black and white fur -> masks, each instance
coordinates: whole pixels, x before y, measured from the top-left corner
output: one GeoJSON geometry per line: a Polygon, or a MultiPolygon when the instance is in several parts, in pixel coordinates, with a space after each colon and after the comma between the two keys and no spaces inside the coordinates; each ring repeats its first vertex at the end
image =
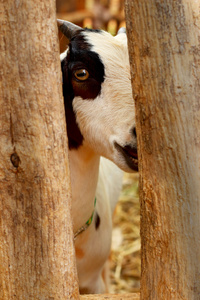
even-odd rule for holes
{"type": "Polygon", "coordinates": [[[59,20],[60,30],[65,33],[65,25],[70,32],[70,40],[68,49],[60,55],[63,77],[63,93],[65,106],[69,144],[69,156],[72,190],[72,213],[74,233],[89,219],[94,209],[94,199],[97,199],[93,221],[87,230],[78,235],[75,244],[80,291],[82,293],[102,293],[106,291],[105,266],[110,252],[112,224],[112,215],[120,192],[123,172],[119,169],[129,172],[137,171],[137,147],[135,127],[135,112],[131,86],[129,59],[127,47],[127,38],[125,33],[121,33],[114,37],[107,32],[77,28],[73,29],[73,24],[59,20]]]}

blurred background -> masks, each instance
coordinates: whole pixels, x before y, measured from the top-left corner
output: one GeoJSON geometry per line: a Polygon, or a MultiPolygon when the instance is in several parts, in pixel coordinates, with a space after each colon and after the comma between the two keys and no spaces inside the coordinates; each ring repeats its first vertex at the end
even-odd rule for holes
{"type": "MultiPolygon", "coordinates": [[[[57,0],[56,3],[57,14],[57,18],[69,21],[78,25],[82,27],[97,29],[103,29],[109,32],[113,35],[115,35],[120,27],[125,27],[124,2],[124,0],[57,0]]],[[[59,32],[60,47],[62,53],[66,48],[66,39],[59,32]]]]}
{"type": "Polygon", "coordinates": [[[124,21],[124,0],[57,0],[56,6],[58,17],[62,19],[65,19],[78,25],[82,27],[86,27],[91,28],[98,29],[100,28],[108,31],[115,35],[119,27],[124,26],[125,22],[124,21]]]}
{"type": "MultiPolygon", "coordinates": [[[[140,274],[141,270],[140,255],[140,209],[138,191],[138,173],[130,174],[124,173],[123,188],[116,208],[113,221],[113,233],[112,248],[110,258],[111,277],[110,288],[110,293],[129,293],[138,292],[140,287],[140,274]]],[[[56,0],[57,18],[66,20],[82,27],[105,30],[115,35],[120,27],[125,27],[124,0],[56,0]]],[[[59,36],[61,52],[66,50],[67,41],[61,33],[59,36]]]]}

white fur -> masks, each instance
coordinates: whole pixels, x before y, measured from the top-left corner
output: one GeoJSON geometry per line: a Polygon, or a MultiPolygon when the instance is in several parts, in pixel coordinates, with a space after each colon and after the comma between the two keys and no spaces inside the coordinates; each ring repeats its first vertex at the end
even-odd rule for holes
{"type": "MultiPolygon", "coordinates": [[[[92,50],[98,53],[105,67],[105,79],[102,85],[100,95],[95,99],[91,101],[76,96],[73,100],[73,108],[76,114],[76,118],[81,132],[84,137],[83,145],[77,150],[70,150],[69,155],[72,189],[72,213],[74,233],[89,219],[94,208],[94,199],[97,198],[97,202],[95,210],[100,217],[100,227],[96,230],[94,220],[87,230],[79,235],[75,242],[76,256],[80,290],[83,293],[102,293],[106,291],[106,284],[102,276],[106,261],[109,255],[111,242],[112,220],[112,216],[121,188],[123,172],[117,166],[126,171],[132,171],[126,162],[122,154],[119,153],[114,146],[114,141],[123,146],[127,144],[134,146],[136,145],[136,141],[131,133],[131,129],[135,126],[135,114],[131,86],[129,61],[126,34],[120,34],[114,38],[110,34],[106,33],[85,32],[85,37],[88,42],[93,45],[92,50]],[[106,156],[100,160],[100,156],[106,156]]],[[[61,60],[65,57],[67,52],[61,55],[61,60]]]]}
{"type": "Polygon", "coordinates": [[[84,137],[87,136],[85,143],[100,155],[102,155],[111,160],[121,168],[126,171],[130,171],[130,168],[126,164],[122,155],[118,152],[114,146],[114,141],[115,141],[122,146],[127,143],[132,144],[132,146],[136,145],[136,141],[132,139],[131,129],[135,124],[135,112],[134,103],[132,95],[129,59],[127,47],[127,41],[126,34],[120,34],[114,38],[109,34],[105,32],[101,34],[90,32],[85,34],[89,43],[94,44],[92,50],[98,53],[105,67],[105,79],[103,83],[100,95],[94,101],[83,101],[81,97],[75,97],[73,101],[73,107],[76,114],[78,123],[81,131],[84,137]]]}

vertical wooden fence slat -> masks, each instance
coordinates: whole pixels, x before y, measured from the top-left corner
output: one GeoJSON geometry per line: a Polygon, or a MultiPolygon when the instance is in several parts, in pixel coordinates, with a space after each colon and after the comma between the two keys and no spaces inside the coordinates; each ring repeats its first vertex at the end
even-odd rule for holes
{"type": "Polygon", "coordinates": [[[200,13],[200,1],[191,1],[187,0],[177,1],[170,0],[164,1],[151,0],[147,1],[141,0],[130,1],[126,0],[126,16],[132,77],[133,92],[136,103],[137,133],[138,137],[139,155],[141,214],[142,262],[141,299],[200,299],[200,143],[200,13]]]}
{"type": "Polygon", "coordinates": [[[0,4],[0,116],[0,299],[8,300],[15,299],[79,299],[77,276],[76,271],[70,208],[71,195],[68,162],[68,152],[65,120],[61,86],[61,78],[55,8],[55,1],[21,0],[23,1],[2,0],[0,4]]]}

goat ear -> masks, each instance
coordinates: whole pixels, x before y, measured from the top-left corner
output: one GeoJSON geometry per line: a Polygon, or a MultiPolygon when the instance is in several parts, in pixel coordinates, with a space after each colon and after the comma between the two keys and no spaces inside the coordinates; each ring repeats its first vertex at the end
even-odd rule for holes
{"type": "Polygon", "coordinates": [[[71,39],[78,31],[82,30],[82,28],[70,22],[58,19],[57,18],[57,23],[60,30],[67,38],[67,39],[71,40],[71,39]]]}
{"type": "Polygon", "coordinates": [[[126,28],[124,27],[122,27],[118,30],[117,35],[122,33],[126,33],[126,28]]]}

